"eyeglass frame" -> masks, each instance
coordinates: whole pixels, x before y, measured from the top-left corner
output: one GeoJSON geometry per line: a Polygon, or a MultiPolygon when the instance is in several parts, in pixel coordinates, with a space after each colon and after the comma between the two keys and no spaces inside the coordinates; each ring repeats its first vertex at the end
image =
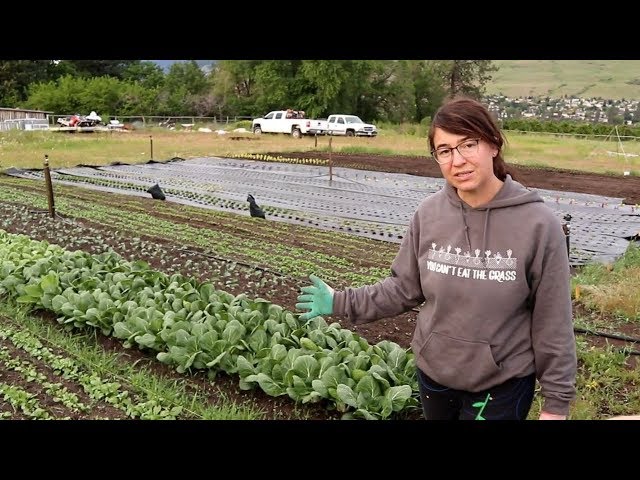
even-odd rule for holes
{"type": "Polygon", "coordinates": [[[473,154],[477,153],[477,149],[482,138],[478,137],[479,138],[468,138],[462,141],[453,147],[447,147],[452,151],[450,159],[444,162],[439,161],[436,154],[438,149],[432,149],[430,152],[435,161],[440,165],[444,165],[453,162],[453,152],[454,148],[463,158],[468,158],[468,155],[466,156],[460,152],[461,151],[457,148],[466,142],[472,141],[476,141],[476,152],[473,154]]]}

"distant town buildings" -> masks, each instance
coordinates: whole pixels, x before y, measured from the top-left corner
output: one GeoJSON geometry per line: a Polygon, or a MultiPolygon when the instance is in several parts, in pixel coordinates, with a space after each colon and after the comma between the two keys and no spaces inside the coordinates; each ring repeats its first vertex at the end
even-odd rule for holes
{"type": "Polygon", "coordinates": [[[526,97],[512,98],[501,95],[492,95],[484,97],[490,111],[495,112],[498,119],[532,118],[543,120],[567,120],[585,122],[633,125],[640,122],[639,100],[616,100],[597,98],[588,98],[564,97],[560,98],[544,97],[526,97]]]}

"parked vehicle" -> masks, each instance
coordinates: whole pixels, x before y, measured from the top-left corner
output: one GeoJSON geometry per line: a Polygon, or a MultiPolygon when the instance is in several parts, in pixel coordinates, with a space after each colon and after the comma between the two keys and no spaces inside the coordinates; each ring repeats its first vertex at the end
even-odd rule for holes
{"type": "Polygon", "coordinates": [[[58,118],[57,123],[64,127],[94,127],[102,125],[102,118],[93,111],[89,115],[85,116],[76,114],[68,118],[58,118]]]}
{"type": "Polygon", "coordinates": [[[376,125],[364,123],[357,115],[333,114],[329,116],[327,123],[328,134],[331,135],[358,136],[366,136],[373,137],[377,136],[377,129],[376,125]]]}
{"type": "Polygon", "coordinates": [[[164,127],[171,130],[175,130],[176,122],[171,118],[169,118],[165,120],[158,123],[158,124],[160,127],[164,127]]]}
{"type": "Polygon", "coordinates": [[[290,134],[295,138],[299,138],[304,135],[324,135],[327,130],[327,120],[311,119],[306,118],[304,111],[288,110],[271,111],[263,117],[257,118],[252,121],[252,130],[254,134],[259,135],[263,133],[281,133],[290,134]]]}

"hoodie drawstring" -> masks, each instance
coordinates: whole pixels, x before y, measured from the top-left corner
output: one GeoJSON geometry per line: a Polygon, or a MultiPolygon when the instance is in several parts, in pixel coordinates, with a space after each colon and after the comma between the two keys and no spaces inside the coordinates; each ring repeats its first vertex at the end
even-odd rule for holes
{"type": "MultiPolygon", "coordinates": [[[[488,230],[489,216],[491,208],[487,208],[485,216],[485,222],[483,235],[482,250],[482,254],[484,255],[486,251],[487,234],[488,230]]],[[[484,258],[483,262],[484,268],[486,271],[488,264],[488,257],[482,257],[484,258]]]]}
{"type": "MultiPolygon", "coordinates": [[[[486,251],[486,246],[488,230],[489,217],[491,208],[487,208],[485,215],[485,221],[483,235],[482,248],[481,252],[482,258],[482,263],[485,270],[487,269],[488,258],[484,256],[486,251]]],[[[460,201],[459,204],[462,220],[464,230],[468,248],[471,254],[472,250],[468,229],[469,231],[468,226],[466,222],[466,218],[464,209],[462,201],[460,201]]]]}
{"type": "Polygon", "coordinates": [[[462,219],[463,227],[465,234],[467,242],[468,250],[471,254],[472,248],[470,243],[470,239],[468,231],[468,226],[466,222],[465,214],[462,202],[460,200],[459,205],[462,219]]]}

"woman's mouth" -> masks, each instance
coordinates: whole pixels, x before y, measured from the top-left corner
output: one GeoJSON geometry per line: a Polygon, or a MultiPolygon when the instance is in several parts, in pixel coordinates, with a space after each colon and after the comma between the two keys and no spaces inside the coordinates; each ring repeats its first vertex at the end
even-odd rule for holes
{"type": "Polygon", "coordinates": [[[464,181],[470,179],[473,174],[473,171],[464,171],[462,172],[456,173],[454,176],[456,180],[460,181],[464,181]]]}

